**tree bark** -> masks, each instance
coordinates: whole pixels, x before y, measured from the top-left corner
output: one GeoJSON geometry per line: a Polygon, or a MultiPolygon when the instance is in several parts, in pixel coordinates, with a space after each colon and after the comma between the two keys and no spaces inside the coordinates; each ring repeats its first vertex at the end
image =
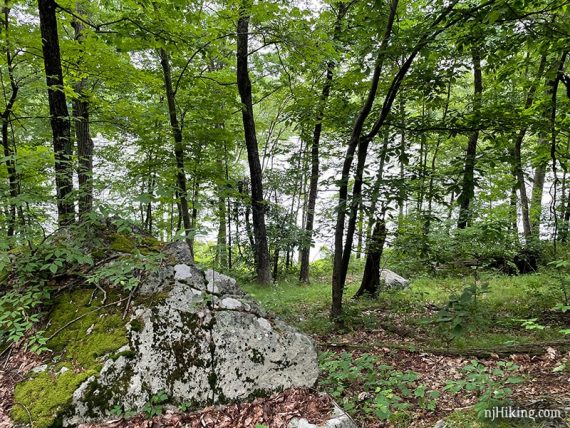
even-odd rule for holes
{"type": "Polygon", "coordinates": [[[185,160],[182,130],[179,123],[176,109],[175,94],[173,89],[171,68],[169,55],[163,47],[159,51],[161,65],[163,73],[170,123],[172,129],[174,141],[174,151],[176,163],[177,191],[179,202],[180,215],[184,229],[186,240],[193,258],[193,252],[192,225],[189,211],[188,202],[187,182],[185,171],[185,160]]]}
{"type": "Polygon", "coordinates": [[[253,216],[253,225],[255,240],[255,259],[257,282],[267,285],[271,283],[271,268],[265,220],[265,205],[263,197],[262,172],[260,162],[253,110],[252,89],[248,68],[248,55],[249,27],[250,13],[249,9],[251,5],[249,0],[243,0],[240,7],[237,28],[237,83],[242,105],[242,113],[245,141],[247,149],[251,183],[251,201],[253,216]]]}
{"type": "Polygon", "coordinates": [[[65,95],[58,34],[56,11],[56,4],[54,0],[38,0],[38,5],[46,81],[48,89],[48,96],[55,162],[55,178],[57,198],[58,222],[61,227],[74,222],[75,218],[74,202],[72,198],[73,184],[72,145],[70,137],[70,119],[65,95]]]}
{"type": "Polygon", "coordinates": [[[358,297],[365,295],[365,294],[373,297],[377,296],[380,284],[380,264],[386,237],[386,229],[384,219],[379,217],[376,220],[373,232],[367,250],[366,262],[360,287],[355,296],[358,297]]]}
{"type": "MultiPolygon", "coordinates": [[[[89,99],[85,92],[85,87],[87,83],[87,78],[82,78],[75,86],[75,91],[78,97],[73,100],[73,113],[75,124],[75,132],[77,144],[78,167],[77,172],[79,189],[78,202],[78,208],[79,218],[82,219],[86,214],[91,212],[93,207],[93,154],[94,146],[90,131],[90,116],[89,118],[90,104],[89,99]]],[[[72,24],[75,32],[75,40],[82,45],[84,39],[83,30],[83,24],[79,19],[74,19],[72,24]]],[[[76,10],[78,14],[83,13],[78,3],[76,10]]]]}
{"type": "MultiPolygon", "coordinates": [[[[424,242],[423,249],[424,255],[427,255],[429,248],[429,240],[428,238],[431,230],[432,212],[434,193],[434,183],[436,172],[436,163],[442,140],[441,134],[438,136],[431,162],[430,175],[428,186],[427,198],[428,198],[427,204],[428,206],[426,215],[424,217],[424,223],[423,227],[424,233],[424,242]]],[[[445,124],[449,109],[452,84],[452,79],[450,78],[447,88],[447,94],[442,116],[442,123],[445,124]]]]}
{"type": "Polygon", "coordinates": [[[403,126],[400,132],[399,157],[400,168],[399,173],[400,185],[398,191],[398,229],[400,229],[402,225],[404,216],[404,210],[406,199],[406,190],[404,186],[405,170],[404,158],[406,154],[406,131],[405,133],[406,115],[405,100],[401,99],[399,104],[400,118],[403,126]]]}
{"type": "MultiPolygon", "coordinates": [[[[319,153],[322,130],[322,122],[327,101],[330,95],[334,73],[334,69],[336,65],[334,61],[328,61],[326,74],[320,98],[317,104],[316,120],[313,132],[311,151],[311,173],[310,177],[308,202],[305,225],[305,237],[306,241],[302,246],[300,252],[301,265],[299,278],[301,282],[308,283],[309,279],[310,250],[312,245],[312,239],[314,223],[316,202],[317,198],[320,161],[320,157],[319,153]]],[[[339,4],[339,8],[336,19],[332,41],[334,42],[339,39],[342,29],[342,22],[347,12],[347,6],[342,0],[339,4]]]]}
{"type": "Polygon", "coordinates": [[[2,125],[2,144],[8,176],[10,201],[8,205],[7,212],[8,219],[7,226],[7,236],[10,237],[14,236],[15,232],[17,208],[16,199],[19,194],[19,182],[16,165],[15,152],[10,142],[9,133],[10,117],[19,92],[19,87],[16,82],[14,75],[14,68],[13,55],[9,35],[9,20],[10,8],[6,0],[2,12],[3,16],[2,29],[5,33],[5,54],[10,84],[10,89],[9,96],[6,92],[6,109],[1,113],[2,125]]]}
{"type": "Polygon", "coordinates": [[[471,212],[475,189],[475,180],[474,176],[478,138],[479,138],[480,114],[483,88],[481,64],[481,54],[478,48],[474,47],[472,53],[473,66],[474,86],[473,113],[475,116],[475,129],[469,136],[464,165],[464,172],[462,186],[462,191],[459,197],[460,208],[458,222],[458,228],[463,229],[467,227],[471,220],[472,216],[471,212]]]}

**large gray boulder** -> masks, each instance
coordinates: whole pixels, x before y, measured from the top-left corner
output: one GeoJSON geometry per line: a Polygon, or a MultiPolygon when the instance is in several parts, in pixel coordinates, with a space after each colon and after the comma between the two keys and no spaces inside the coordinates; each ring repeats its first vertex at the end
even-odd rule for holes
{"type": "Polygon", "coordinates": [[[171,260],[156,273],[144,280],[139,289],[138,305],[134,309],[128,328],[129,344],[105,363],[99,375],[90,378],[73,393],[72,409],[64,419],[64,425],[70,425],[112,417],[111,409],[140,412],[157,394],[165,392],[171,404],[185,403],[196,408],[207,405],[240,401],[292,387],[309,387],[315,384],[318,374],[318,365],[315,347],[310,338],[265,312],[254,300],[241,290],[233,279],[210,270],[206,272],[194,267],[179,244],[171,249],[171,260]]]}
{"type": "Polygon", "coordinates": [[[409,285],[409,281],[392,271],[387,269],[381,269],[381,282],[383,286],[387,289],[406,289],[409,285]]]}

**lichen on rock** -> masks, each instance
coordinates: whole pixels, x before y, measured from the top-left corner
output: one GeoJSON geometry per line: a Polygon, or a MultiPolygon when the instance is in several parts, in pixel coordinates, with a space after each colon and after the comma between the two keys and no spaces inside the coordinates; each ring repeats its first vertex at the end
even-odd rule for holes
{"type": "Polygon", "coordinates": [[[318,369],[316,351],[311,339],[269,315],[230,278],[213,271],[203,272],[191,263],[184,242],[167,247],[166,261],[158,272],[148,276],[141,284],[128,328],[128,344],[123,350],[123,355],[108,359],[98,375],[90,377],[74,392],[71,409],[65,416],[64,423],[68,425],[110,417],[111,409],[119,407],[125,411],[139,411],[158,393],[166,392],[172,404],[191,403],[196,407],[212,404],[239,401],[291,387],[312,386],[318,377],[318,369]],[[144,298],[157,293],[164,295],[161,299],[144,298]]]}

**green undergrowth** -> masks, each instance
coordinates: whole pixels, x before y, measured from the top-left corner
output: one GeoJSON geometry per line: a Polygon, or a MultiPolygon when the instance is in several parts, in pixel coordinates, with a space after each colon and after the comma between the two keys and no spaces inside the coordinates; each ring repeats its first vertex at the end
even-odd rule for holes
{"type": "MultiPolygon", "coordinates": [[[[400,325],[412,332],[417,340],[419,347],[468,349],[466,348],[492,349],[498,346],[504,346],[541,343],[564,340],[565,336],[560,332],[564,325],[565,315],[555,309],[561,298],[555,278],[549,270],[542,273],[514,276],[489,273],[482,273],[477,276],[449,277],[421,277],[412,279],[410,288],[400,291],[383,291],[377,299],[351,299],[358,287],[359,276],[357,272],[352,272],[344,292],[345,327],[343,332],[358,331],[364,332],[377,330],[388,324],[400,325]],[[485,285],[485,292],[480,292],[462,315],[462,331],[451,339],[443,334],[438,324],[439,311],[451,300],[473,284],[480,288],[485,285]],[[527,329],[524,325],[524,320],[534,319],[545,328],[527,329]]],[[[328,319],[331,297],[331,287],[329,282],[315,281],[308,285],[300,284],[294,277],[288,277],[269,287],[264,287],[251,283],[244,283],[243,288],[257,299],[268,309],[307,333],[320,335],[340,332],[328,319]]]]}
{"type": "MultiPolygon", "coordinates": [[[[99,295],[90,303],[93,290],[78,290],[58,297],[50,316],[50,324],[46,332],[46,337],[54,336],[46,345],[54,352],[47,369],[40,373],[32,373],[29,378],[17,385],[14,393],[15,405],[12,412],[13,420],[17,423],[29,423],[30,415],[35,428],[46,428],[59,425],[58,417],[66,408],[70,402],[73,391],[88,377],[99,372],[105,356],[111,354],[127,343],[125,324],[121,316],[122,305],[116,306],[112,305],[96,310],[102,306],[99,295]]],[[[118,301],[120,297],[115,292],[107,296],[107,303],[118,301]]]]}

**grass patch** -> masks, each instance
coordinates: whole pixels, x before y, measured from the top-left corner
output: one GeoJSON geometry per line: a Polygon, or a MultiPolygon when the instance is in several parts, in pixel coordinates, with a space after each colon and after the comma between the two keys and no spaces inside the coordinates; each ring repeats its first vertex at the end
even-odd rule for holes
{"type": "MultiPolygon", "coordinates": [[[[488,284],[487,292],[478,296],[465,319],[465,332],[454,340],[453,346],[460,349],[471,348],[489,349],[498,346],[555,341],[564,339],[559,326],[547,326],[543,329],[525,330],[520,320],[537,317],[552,310],[560,298],[551,275],[547,272],[538,274],[516,276],[482,273],[476,282],[488,284]]],[[[447,344],[437,333],[437,309],[444,307],[450,299],[475,282],[474,276],[437,278],[421,277],[412,280],[410,288],[399,291],[385,291],[376,299],[351,300],[359,285],[360,279],[357,268],[352,268],[344,294],[345,328],[349,330],[372,330],[378,328],[379,317],[397,320],[417,333],[426,346],[439,347],[447,344]]],[[[310,334],[324,334],[335,332],[336,328],[328,318],[331,299],[331,287],[328,281],[315,281],[308,285],[300,284],[295,277],[287,277],[267,288],[251,282],[244,283],[243,288],[260,302],[266,308],[300,329],[310,334]]]]}

